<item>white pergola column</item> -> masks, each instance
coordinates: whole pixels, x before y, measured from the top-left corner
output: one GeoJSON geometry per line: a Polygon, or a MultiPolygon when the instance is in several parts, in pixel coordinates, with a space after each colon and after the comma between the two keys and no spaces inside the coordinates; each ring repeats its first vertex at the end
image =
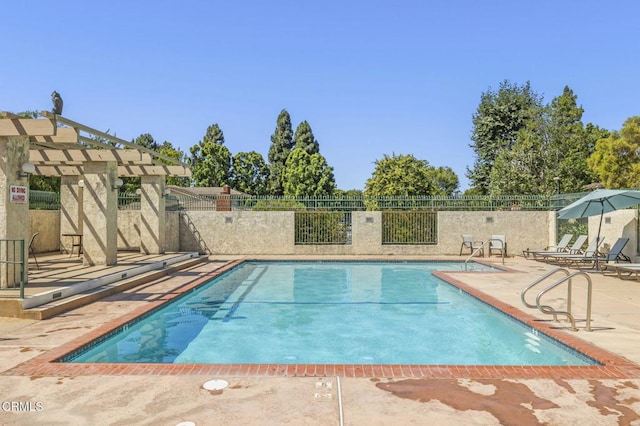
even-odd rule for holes
{"type": "MultiPolygon", "coordinates": [[[[0,287],[4,288],[18,286],[22,278],[26,279],[28,267],[28,245],[30,238],[28,177],[18,175],[23,164],[28,162],[30,141],[28,136],[0,136],[0,240],[25,240],[23,256],[25,260],[24,277],[20,274],[20,265],[10,264],[0,264],[0,287]]],[[[0,260],[5,261],[15,261],[20,259],[19,243],[9,242],[0,246],[0,260]]]]}
{"type": "Polygon", "coordinates": [[[140,219],[140,251],[144,254],[159,254],[164,253],[165,247],[165,176],[141,176],[141,196],[140,219]]]}
{"type": "MultiPolygon", "coordinates": [[[[83,188],[79,187],[80,176],[61,176],[60,199],[60,229],[61,235],[66,234],[83,234],[83,215],[82,211],[83,207],[83,188]]],[[[61,236],[60,244],[62,249],[69,252],[72,252],[72,240],[67,237],[61,236]]]]}
{"type": "Polygon", "coordinates": [[[117,263],[117,193],[116,182],[118,178],[117,173],[117,163],[113,161],[98,162],[92,161],[84,163],[83,214],[83,249],[85,265],[113,265],[117,263]]]}

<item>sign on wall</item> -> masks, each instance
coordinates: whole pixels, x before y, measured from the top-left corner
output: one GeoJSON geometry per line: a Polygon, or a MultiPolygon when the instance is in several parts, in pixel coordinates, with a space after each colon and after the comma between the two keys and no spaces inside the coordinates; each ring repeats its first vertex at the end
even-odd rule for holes
{"type": "Polygon", "coordinates": [[[12,185],[10,187],[10,203],[27,203],[28,199],[27,193],[28,189],[26,186],[12,185]]]}

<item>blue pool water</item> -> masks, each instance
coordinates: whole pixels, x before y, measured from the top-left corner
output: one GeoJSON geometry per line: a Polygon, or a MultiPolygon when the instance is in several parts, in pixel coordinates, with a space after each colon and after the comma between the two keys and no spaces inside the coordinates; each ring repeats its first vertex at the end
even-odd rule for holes
{"type": "MultiPolygon", "coordinates": [[[[65,358],[64,362],[148,363],[351,364],[439,364],[462,365],[594,365],[593,361],[526,326],[432,275],[433,270],[464,270],[463,263],[407,262],[246,262],[198,289],[65,358]]],[[[491,268],[474,262],[470,269],[481,270],[491,268]]]]}

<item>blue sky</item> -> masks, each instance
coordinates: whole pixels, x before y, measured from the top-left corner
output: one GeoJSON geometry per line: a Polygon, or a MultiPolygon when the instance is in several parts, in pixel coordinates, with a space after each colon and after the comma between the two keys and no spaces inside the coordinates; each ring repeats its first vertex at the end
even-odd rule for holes
{"type": "Polygon", "coordinates": [[[542,0],[527,2],[501,0],[397,1],[302,0],[170,1],[13,1],[3,4],[0,26],[0,111],[50,110],[50,93],[56,89],[64,99],[64,117],[129,140],[147,132],[160,142],[167,141],[186,152],[201,139],[209,125],[218,122],[231,153],[254,150],[266,158],[279,111],[288,109],[294,128],[304,119],[309,122],[341,189],[362,189],[382,155],[411,154],[436,166],[449,166],[459,175],[462,191],[469,186],[464,172],[475,161],[470,139],[472,119],[482,93],[506,80],[519,84],[530,81],[533,89],[547,101],[561,94],[565,84],[573,89],[585,111],[583,120],[616,131],[626,118],[640,114],[639,1],[542,0]]]}

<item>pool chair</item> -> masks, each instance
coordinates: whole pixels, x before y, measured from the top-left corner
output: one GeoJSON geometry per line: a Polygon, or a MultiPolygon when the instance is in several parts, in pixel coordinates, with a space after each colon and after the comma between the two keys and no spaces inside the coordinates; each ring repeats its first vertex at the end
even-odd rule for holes
{"type": "Polygon", "coordinates": [[[491,236],[489,247],[489,257],[495,252],[505,257],[507,256],[507,248],[506,235],[501,235],[495,234],[491,236]]]}
{"type": "Polygon", "coordinates": [[[460,252],[461,256],[464,250],[469,249],[471,255],[478,249],[480,249],[480,253],[483,258],[484,256],[484,248],[483,246],[484,242],[480,241],[474,241],[471,234],[461,234],[463,240],[461,245],[460,252]]]}
{"type": "Polygon", "coordinates": [[[569,243],[573,237],[573,234],[565,234],[556,246],[551,246],[547,247],[543,250],[534,251],[530,251],[529,249],[523,251],[524,257],[528,258],[536,253],[545,252],[545,253],[562,252],[567,252],[569,243]]]}
{"type": "Polygon", "coordinates": [[[543,260],[546,255],[550,255],[562,253],[573,254],[579,254],[583,253],[582,248],[584,244],[587,239],[587,235],[579,235],[571,246],[563,251],[551,250],[543,251],[529,252],[535,260],[543,260]]]}
{"type": "Polygon", "coordinates": [[[570,265],[575,263],[579,263],[582,261],[586,262],[590,260],[595,262],[596,256],[600,256],[599,259],[602,258],[597,250],[602,243],[605,237],[599,237],[592,240],[586,250],[582,254],[560,253],[551,253],[543,256],[543,259],[548,263],[554,263],[570,265]]]}
{"type": "Polygon", "coordinates": [[[596,265],[600,270],[605,265],[609,263],[631,262],[631,259],[622,252],[622,251],[630,239],[626,238],[618,238],[607,254],[606,253],[602,254],[596,251],[596,253],[590,258],[582,258],[573,262],[576,263],[590,264],[595,267],[596,265]]]}
{"type": "Polygon", "coordinates": [[[634,278],[640,281],[640,263],[629,263],[621,264],[615,263],[613,264],[604,264],[602,269],[606,275],[617,275],[619,279],[634,278]]]}

